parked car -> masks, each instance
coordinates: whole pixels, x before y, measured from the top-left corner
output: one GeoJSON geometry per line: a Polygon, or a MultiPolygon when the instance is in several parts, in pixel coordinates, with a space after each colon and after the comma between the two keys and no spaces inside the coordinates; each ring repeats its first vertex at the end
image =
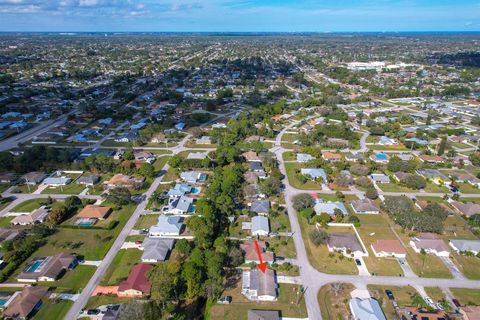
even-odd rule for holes
{"type": "Polygon", "coordinates": [[[438,310],[444,310],[444,308],[441,303],[437,303],[436,306],[438,310]]]}
{"type": "Polygon", "coordinates": [[[355,262],[357,266],[361,266],[362,265],[360,260],[359,259],[355,259],[355,262]]]}
{"type": "Polygon", "coordinates": [[[87,311],[87,315],[98,315],[100,312],[100,310],[98,309],[88,309],[87,311]]]}
{"type": "Polygon", "coordinates": [[[460,302],[456,299],[452,299],[452,301],[457,308],[461,307],[461,306],[460,302]]]}
{"type": "Polygon", "coordinates": [[[232,297],[230,296],[226,296],[224,297],[223,297],[217,300],[217,303],[220,304],[230,304],[232,301],[232,297]]]}
{"type": "Polygon", "coordinates": [[[427,297],[424,297],[425,302],[430,306],[435,308],[436,306],[432,299],[430,297],[426,296],[427,297]]]}
{"type": "Polygon", "coordinates": [[[394,300],[395,299],[393,294],[391,290],[388,289],[386,290],[385,291],[386,294],[390,300],[394,300]]]}

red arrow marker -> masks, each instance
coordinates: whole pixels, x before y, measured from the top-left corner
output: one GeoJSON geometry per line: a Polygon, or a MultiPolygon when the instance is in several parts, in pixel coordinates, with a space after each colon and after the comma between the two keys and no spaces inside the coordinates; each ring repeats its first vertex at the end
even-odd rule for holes
{"type": "Polygon", "coordinates": [[[255,244],[257,253],[259,258],[260,263],[256,266],[264,273],[266,272],[267,264],[264,262],[263,262],[260,249],[257,240],[255,240],[255,244]]]}

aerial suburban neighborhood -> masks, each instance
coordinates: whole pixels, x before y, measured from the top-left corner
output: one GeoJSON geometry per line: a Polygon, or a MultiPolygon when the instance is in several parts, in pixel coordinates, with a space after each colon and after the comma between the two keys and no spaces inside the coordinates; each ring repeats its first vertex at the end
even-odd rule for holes
{"type": "Polygon", "coordinates": [[[255,320],[293,319],[415,320],[480,319],[480,37],[478,33],[438,34],[367,33],[331,34],[228,34],[81,33],[0,33],[0,311],[3,319],[147,319],[242,319],[255,320]]]}

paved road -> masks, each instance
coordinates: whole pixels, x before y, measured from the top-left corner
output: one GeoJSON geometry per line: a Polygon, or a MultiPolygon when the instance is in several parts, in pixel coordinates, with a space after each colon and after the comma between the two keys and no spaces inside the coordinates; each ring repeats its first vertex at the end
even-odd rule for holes
{"type": "MultiPolygon", "coordinates": [[[[164,176],[164,173],[155,179],[149,188],[144,194],[144,197],[135,210],[120,233],[112,246],[96,270],[94,274],[73,305],[65,317],[66,320],[76,319],[81,311],[84,307],[96,287],[100,282],[111,263],[118,252],[121,248],[140,216],[145,209],[149,198],[153,192],[157,189],[164,176]]],[[[163,168],[161,172],[166,172],[170,166],[167,163],[163,168]]]]}
{"type": "MultiPolygon", "coordinates": [[[[285,186],[285,202],[292,230],[294,243],[297,255],[295,262],[299,267],[300,273],[300,277],[305,288],[305,300],[309,319],[322,319],[319,305],[318,304],[317,295],[321,287],[329,283],[340,282],[351,283],[358,288],[363,288],[369,284],[400,286],[415,285],[419,288],[432,285],[432,283],[443,289],[451,287],[470,288],[480,288],[480,281],[476,281],[463,279],[440,279],[422,278],[415,276],[396,277],[361,275],[339,275],[327,274],[319,272],[310,264],[301,233],[299,222],[295,211],[292,204],[292,199],[296,194],[312,192],[303,190],[296,189],[291,186],[286,175],[285,164],[283,160],[283,153],[285,150],[277,143],[270,151],[275,153],[279,164],[279,169],[285,177],[282,182],[285,186]]],[[[419,193],[408,193],[409,196],[425,195],[441,196],[443,194],[419,193]]],[[[343,192],[349,194],[362,194],[361,192],[355,191],[343,192]]],[[[398,195],[398,193],[382,192],[383,195],[398,195]]],[[[334,191],[328,190],[323,190],[318,193],[334,193],[334,191]]],[[[473,196],[480,197],[480,195],[463,195],[468,197],[473,196]]],[[[281,141],[281,137],[277,137],[277,141],[281,141]]],[[[284,129],[279,135],[283,135],[284,129]]]]}
{"type": "Polygon", "coordinates": [[[31,139],[36,136],[48,131],[52,128],[56,127],[64,123],[68,116],[68,114],[65,114],[56,119],[42,122],[37,126],[4,140],[0,144],[0,152],[8,150],[17,147],[19,143],[25,142],[31,139]]]}

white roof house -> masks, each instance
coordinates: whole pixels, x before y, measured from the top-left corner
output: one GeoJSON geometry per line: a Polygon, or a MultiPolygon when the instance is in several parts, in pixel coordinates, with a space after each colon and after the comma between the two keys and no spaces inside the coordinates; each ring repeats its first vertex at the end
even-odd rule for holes
{"type": "Polygon", "coordinates": [[[259,236],[268,236],[270,232],[269,219],[263,216],[256,216],[251,219],[251,231],[252,235],[259,236]]]}
{"type": "Polygon", "coordinates": [[[330,215],[335,215],[335,209],[337,209],[341,211],[344,216],[348,215],[348,212],[345,206],[342,202],[333,202],[329,201],[327,202],[319,201],[315,204],[314,209],[316,213],[316,214],[327,213],[330,215]]]}
{"type": "Polygon", "coordinates": [[[72,179],[67,177],[61,176],[63,177],[50,177],[43,180],[43,184],[45,184],[49,186],[64,186],[68,184],[72,181],[72,179]]]}
{"type": "Polygon", "coordinates": [[[149,237],[157,237],[172,236],[179,235],[184,224],[181,221],[181,217],[175,216],[170,216],[160,215],[157,224],[153,226],[149,229],[149,237]]]}
{"type": "Polygon", "coordinates": [[[322,178],[323,182],[327,182],[327,175],[325,171],[323,169],[319,168],[302,168],[301,170],[301,174],[310,177],[311,179],[315,179],[322,178]]]}
{"type": "Polygon", "coordinates": [[[202,181],[206,179],[206,174],[202,172],[196,171],[185,171],[187,172],[182,172],[180,175],[181,179],[189,183],[197,183],[198,181],[202,181]]]}
{"type": "Polygon", "coordinates": [[[440,239],[435,236],[429,234],[425,234],[418,237],[411,238],[409,243],[416,253],[420,253],[423,249],[426,253],[433,254],[440,257],[447,257],[451,254],[449,248],[442,239],[440,239]]]}
{"type": "Polygon", "coordinates": [[[176,215],[181,215],[189,213],[193,213],[191,209],[194,201],[194,199],[184,196],[180,196],[169,203],[168,209],[168,213],[176,215]]]}
{"type": "Polygon", "coordinates": [[[353,298],[349,300],[349,305],[351,313],[352,313],[353,319],[358,320],[387,320],[380,305],[377,300],[372,298],[364,299],[357,298],[353,298]]]}
{"type": "Polygon", "coordinates": [[[457,252],[470,252],[476,255],[480,252],[480,240],[450,240],[449,243],[450,247],[451,247],[457,252]]]}
{"type": "Polygon", "coordinates": [[[307,162],[315,159],[315,157],[311,156],[312,155],[302,153],[298,153],[296,157],[297,161],[300,162],[307,162]]]}

